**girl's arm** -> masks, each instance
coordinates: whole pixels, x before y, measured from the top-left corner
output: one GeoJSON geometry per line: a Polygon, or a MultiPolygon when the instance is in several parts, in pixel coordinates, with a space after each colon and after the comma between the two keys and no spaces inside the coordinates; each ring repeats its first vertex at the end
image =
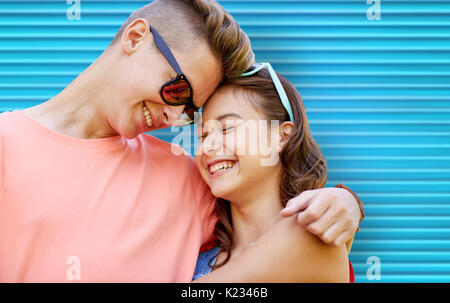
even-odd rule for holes
{"type": "Polygon", "coordinates": [[[231,282],[244,283],[248,282],[259,283],[293,282],[306,283],[323,283],[332,282],[337,283],[349,281],[348,257],[345,245],[337,247],[325,244],[318,238],[307,231],[297,222],[295,217],[284,218],[255,242],[253,246],[249,246],[241,255],[230,261],[225,265],[213,271],[209,274],[195,281],[200,283],[217,282],[231,282]]]}

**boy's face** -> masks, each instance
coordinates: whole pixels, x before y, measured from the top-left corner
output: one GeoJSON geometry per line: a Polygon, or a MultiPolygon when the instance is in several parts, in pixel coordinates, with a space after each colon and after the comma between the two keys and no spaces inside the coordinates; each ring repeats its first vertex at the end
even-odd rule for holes
{"type": "MultiPolygon", "coordinates": [[[[151,32],[146,33],[145,27],[139,28],[139,23],[136,30],[142,37],[136,41],[121,40],[120,61],[117,65],[118,80],[112,94],[112,101],[104,110],[108,125],[117,133],[127,138],[133,138],[142,133],[158,129],[170,127],[174,121],[178,120],[186,105],[176,106],[167,105],[162,99],[160,95],[161,86],[178,75],[154,44],[151,32]]],[[[194,49],[186,49],[181,52],[175,49],[171,50],[181,69],[192,86],[194,104],[199,109],[213,93],[222,79],[222,67],[220,61],[214,56],[206,42],[199,42],[194,49]]],[[[132,32],[129,39],[136,39],[132,32]]]]}

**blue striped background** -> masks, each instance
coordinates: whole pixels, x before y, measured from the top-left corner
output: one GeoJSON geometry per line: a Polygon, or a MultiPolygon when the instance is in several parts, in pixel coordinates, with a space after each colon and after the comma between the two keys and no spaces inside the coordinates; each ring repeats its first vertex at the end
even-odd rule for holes
{"type": "MultiPolygon", "coordinates": [[[[365,0],[345,1],[263,1],[225,1],[219,1],[233,15],[250,37],[258,61],[271,61],[274,68],[296,84],[303,97],[313,133],[328,159],[329,167],[328,187],[341,181],[356,191],[364,201],[367,215],[357,236],[350,257],[355,269],[356,282],[450,282],[450,1],[381,1],[381,21],[368,21],[366,11],[370,7],[365,0]],[[381,259],[381,280],[369,281],[366,273],[370,265],[365,264],[371,255],[381,259]]],[[[47,100],[59,92],[101,54],[128,15],[148,1],[81,0],[81,21],[71,21],[66,18],[67,5],[65,0],[31,1],[0,1],[0,111],[26,108],[47,100]]],[[[156,134],[168,141],[176,134],[167,129],[156,134]]]]}

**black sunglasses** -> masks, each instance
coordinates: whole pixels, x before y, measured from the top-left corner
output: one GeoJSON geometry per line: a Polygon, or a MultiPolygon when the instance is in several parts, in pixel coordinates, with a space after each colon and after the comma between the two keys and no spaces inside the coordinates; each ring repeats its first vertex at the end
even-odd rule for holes
{"type": "Polygon", "coordinates": [[[175,58],[167,45],[157,31],[150,25],[150,30],[153,34],[154,40],[157,47],[177,74],[177,77],[163,84],[160,90],[160,94],[163,101],[168,105],[175,106],[185,105],[184,115],[188,116],[183,119],[187,122],[182,125],[187,125],[194,122],[194,114],[198,109],[193,102],[193,91],[191,86],[185,75],[181,70],[175,58]]]}

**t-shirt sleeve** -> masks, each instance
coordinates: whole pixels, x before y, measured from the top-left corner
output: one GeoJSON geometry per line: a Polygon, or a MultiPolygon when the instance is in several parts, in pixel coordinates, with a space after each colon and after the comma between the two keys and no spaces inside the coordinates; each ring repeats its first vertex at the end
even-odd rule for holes
{"type": "Polygon", "coordinates": [[[194,158],[191,156],[187,156],[188,167],[189,169],[189,177],[192,183],[193,192],[195,201],[198,209],[199,216],[201,221],[202,229],[202,245],[212,240],[214,236],[213,234],[215,226],[217,219],[215,212],[216,198],[212,194],[210,189],[201,176],[196,165],[194,158]]]}

